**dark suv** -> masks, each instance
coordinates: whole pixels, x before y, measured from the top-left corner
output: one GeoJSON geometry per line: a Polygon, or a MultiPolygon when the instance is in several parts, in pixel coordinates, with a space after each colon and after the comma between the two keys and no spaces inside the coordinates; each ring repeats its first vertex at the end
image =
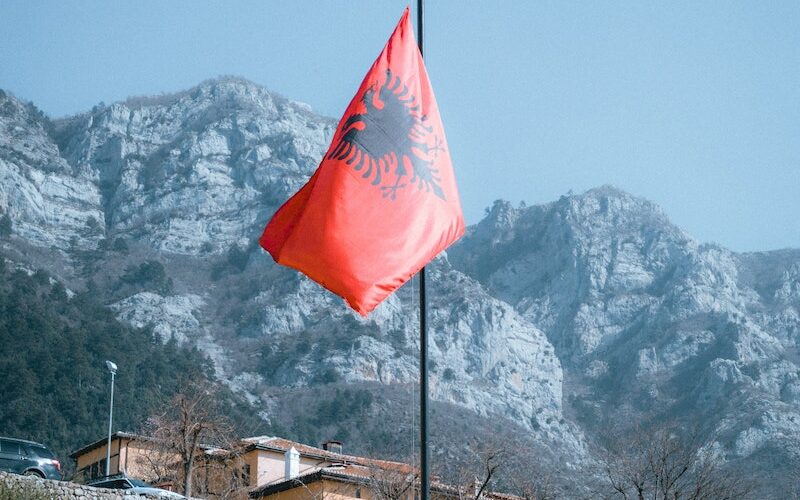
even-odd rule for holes
{"type": "Polygon", "coordinates": [[[0,437],[0,470],[21,474],[38,476],[49,479],[62,479],[61,465],[52,452],[42,444],[14,438],[0,437]]]}

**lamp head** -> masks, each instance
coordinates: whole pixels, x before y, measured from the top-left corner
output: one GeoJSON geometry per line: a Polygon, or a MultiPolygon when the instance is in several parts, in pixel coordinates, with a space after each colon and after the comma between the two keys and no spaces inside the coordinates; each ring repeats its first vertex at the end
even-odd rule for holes
{"type": "Polygon", "coordinates": [[[114,362],[107,360],[105,362],[108,369],[112,374],[115,374],[117,370],[117,366],[114,362]]]}

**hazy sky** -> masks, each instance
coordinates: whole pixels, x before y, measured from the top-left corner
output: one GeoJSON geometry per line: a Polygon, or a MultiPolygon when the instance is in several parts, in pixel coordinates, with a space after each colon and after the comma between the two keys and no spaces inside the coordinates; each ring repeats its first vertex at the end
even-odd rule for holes
{"type": "MultiPolygon", "coordinates": [[[[553,201],[570,190],[577,192],[609,183],[659,203],[673,220],[701,241],[714,241],[740,252],[800,246],[800,1],[570,2],[428,0],[426,11],[426,62],[443,117],[468,223],[476,223],[495,198],[534,203],[553,201]]],[[[350,1],[50,1],[0,0],[0,86],[57,117],[89,109],[100,100],[108,103],[131,96],[177,91],[222,74],[240,75],[291,98],[309,103],[317,112],[338,118],[388,37],[407,1],[350,1]]]]}

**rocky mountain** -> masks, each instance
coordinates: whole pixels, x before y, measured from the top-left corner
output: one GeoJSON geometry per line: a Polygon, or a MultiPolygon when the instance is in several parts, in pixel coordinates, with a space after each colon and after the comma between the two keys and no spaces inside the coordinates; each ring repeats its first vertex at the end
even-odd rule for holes
{"type": "MultiPolygon", "coordinates": [[[[118,318],[137,327],[149,326],[161,337],[195,345],[212,358],[220,375],[249,399],[267,419],[281,420],[283,394],[288,390],[318,392],[319,385],[396,385],[410,394],[418,376],[415,294],[407,286],[367,319],[360,318],[318,286],[294,272],[277,267],[255,243],[271,213],[311,175],[333,132],[334,121],[314,115],[305,105],[287,100],[242,79],[226,78],[206,82],[186,92],[154,98],[134,98],[51,123],[31,106],[4,94],[2,124],[7,132],[0,140],[12,152],[23,135],[35,135],[33,161],[3,153],[2,171],[15,174],[0,185],[0,209],[10,215],[14,232],[3,244],[6,257],[52,268],[76,290],[91,284],[104,290],[118,318]],[[62,198],[36,202],[45,196],[42,175],[66,194],[62,198]],[[66,212],[73,206],[83,215],[67,221],[46,216],[66,212]],[[70,196],[69,183],[83,185],[70,196]]],[[[577,463],[589,457],[581,430],[563,419],[561,367],[554,350],[541,331],[505,303],[488,295],[479,283],[452,268],[444,255],[431,268],[433,283],[430,320],[434,333],[432,391],[434,400],[467,409],[479,419],[506,418],[529,430],[532,439],[556,454],[577,463]]],[[[412,427],[413,415],[397,425],[412,427]]]]}
{"type": "Polygon", "coordinates": [[[92,230],[101,228],[103,217],[100,192],[96,185],[88,180],[74,175],[68,162],[62,156],[51,136],[53,124],[31,104],[22,103],[4,92],[0,96],[0,186],[0,207],[14,221],[15,233],[26,240],[40,247],[68,248],[70,244],[86,247],[96,243],[96,237],[92,238],[92,230]]]}
{"type": "MultiPolygon", "coordinates": [[[[247,397],[257,413],[289,437],[312,440],[344,434],[362,451],[379,433],[387,443],[414,425],[412,394],[417,375],[416,283],[409,283],[364,320],[351,312],[337,299],[297,273],[277,266],[255,243],[271,213],[311,176],[334,130],[335,122],[246,80],[221,77],[180,93],[97,106],[88,112],[54,121],[7,93],[0,94],[0,211],[11,219],[11,234],[0,240],[0,251],[7,259],[46,268],[75,290],[97,286],[118,318],[135,326],[150,326],[163,339],[200,347],[230,387],[247,397]],[[358,406],[343,414],[332,409],[334,403],[351,404],[358,406]],[[372,418],[353,421],[356,412],[372,418]]],[[[766,470],[797,462],[800,449],[798,342],[800,338],[800,250],[739,254],[714,245],[700,244],[671,223],[659,207],[609,186],[544,205],[517,208],[498,200],[460,242],[431,265],[432,398],[438,403],[442,435],[477,436],[487,429],[507,429],[565,474],[594,462],[594,448],[610,428],[678,421],[709,438],[720,457],[766,470]]],[[[399,443],[376,450],[400,456],[411,452],[411,445],[399,443]]]]}
{"type": "Polygon", "coordinates": [[[565,373],[564,403],[568,413],[591,436],[622,423],[637,425],[644,421],[676,420],[710,437],[727,460],[753,458],[753,465],[769,470],[776,465],[796,462],[800,449],[796,431],[800,418],[797,352],[800,330],[797,293],[800,250],[738,254],[712,244],[700,244],[672,224],[657,206],[611,187],[602,187],[577,196],[566,196],[548,205],[514,208],[505,202],[496,202],[485,219],[475,226],[449,254],[453,266],[478,280],[493,295],[513,306],[522,317],[541,328],[555,347],[565,373]]]}

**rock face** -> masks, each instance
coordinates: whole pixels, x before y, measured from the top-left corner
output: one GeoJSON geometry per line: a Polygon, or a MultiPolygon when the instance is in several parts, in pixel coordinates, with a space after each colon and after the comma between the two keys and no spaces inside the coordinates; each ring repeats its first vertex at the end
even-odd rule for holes
{"type": "Polygon", "coordinates": [[[31,105],[22,103],[10,95],[0,90],[0,211],[9,215],[14,224],[15,233],[39,246],[64,249],[72,246],[87,247],[95,244],[103,231],[104,221],[100,192],[96,185],[86,179],[74,176],[69,164],[60,154],[58,148],[49,135],[47,128],[53,125],[31,105]]]}
{"type": "Polygon", "coordinates": [[[263,224],[269,214],[310,175],[324,151],[335,124],[310,112],[307,106],[287,100],[249,82],[237,79],[223,79],[203,84],[189,91],[165,97],[135,99],[105,107],[58,122],[55,133],[63,156],[77,177],[93,183],[101,191],[107,231],[145,239],[153,248],[170,253],[196,255],[201,252],[221,252],[236,244],[247,244],[252,238],[253,227],[263,224]]]}
{"type": "Polygon", "coordinates": [[[590,434],[621,420],[650,418],[675,419],[709,434],[731,459],[776,452],[794,460],[800,452],[795,426],[800,422],[798,400],[798,267],[800,251],[737,254],[715,245],[700,245],[671,223],[657,206],[610,187],[602,187],[577,196],[569,196],[547,205],[515,209],[505,202],[496,202],[486,217],[449,253],[454,267],[478,279],[491,293],[512,305],[526,319],[540,327],[555,346],[571,388],[564,400],[590,434]]]}
{"type": "MultiPolygon", "coordinates": [[[[20,125],[37,134],[29,156],[48,160],[21,164],[15,155],[7,154],[1,175],[26,167],[39,176],[55,170],[62,187],[72,181],[85,187],[97,215],[92,239],[84,238],[76,248],[73,236],[85,234],[86,222],[60,223],[65,234],[60,244],[42,236],[49,228],[12,202],[13,241],[40,247],[55,245],[70,255],[74,279],[90,277],[109,294],[109,305],[121,319],[139,327],[150,327],[159,338],[198,346],[211,357],[219,374],[256,404],[268,405],[275,388],[301,388],[332,382],[412,385],[418,379],[415,295],[408,285],[366,320],[356,316],[317,285],[291,271],[278,268],[254,244],[270,214],[308,179],[326,148],[336,122],[313,114],[306,106],[275,95],[243,79],[226,78],[203,83],[188,91],[156,98],[130,99],[51,123],[32,107],[5,96],[14,108],[7,112],[8,130],[20,125]],[[253,351],[262,353],[254,362],[253,351]]],[[[563,418],[562,371],[554,349],[543,333],[506,303],[487,294],[482,285],[452,268],[444,257],[433,266],[430,311],[432,368],[431,385],[433,399],[462,406],[486,418],[508,417],[531,431],[532,438],[577,463],[588,457],[582,432],[563,418]]],[[[53,213],[64,213],[65,200],[59,199],[42,204],[53,213]]],[[[15,178],[0,184],[0,193],[15,192],[15,178]]],[[[6,141],[10,150],[20,147],[10,134],[6,141]]]]}
{"type": "MultiPolygon", "coordinates": [[[[449,251],[430,266],[431,390],[435,400],[462,407],[486,419],[508,419],[525,428],[533,443],[575,465],[592,461],[587,443],[615,424],[677,419],[712,438],[728,459],[765,464],[764,455],[789,463],[799,457],[800,250],[739,254],[714,245],[700,244],[671,223],[659,207],[609,186],[539,206],[515,208],[502,200],[449,251]]],[[[335,122],[245,80],[229,78],[209,81],[182,93],[113,104],[52,123],[31,107],[4,93],[0,98],[0,209],[11,218],[13,232],[0,245],[4,251],[36,247],[40,266],[51,255],[63,255],[63,265],[52,270],[78,291],[90,280],[103,291],[120,318],[135,325],[151,327],[162,338],[198,346],[210,355],[219,374],[258,407],[270,409],[276,392],[333,384],[412,385],[417,379],[416,292],[412,281],[364,320],[351,312],[337,299],[297,273],[277,266],[255,244],[266,221],[282,202],[308,179],[328,144],[335,122]]]]}

